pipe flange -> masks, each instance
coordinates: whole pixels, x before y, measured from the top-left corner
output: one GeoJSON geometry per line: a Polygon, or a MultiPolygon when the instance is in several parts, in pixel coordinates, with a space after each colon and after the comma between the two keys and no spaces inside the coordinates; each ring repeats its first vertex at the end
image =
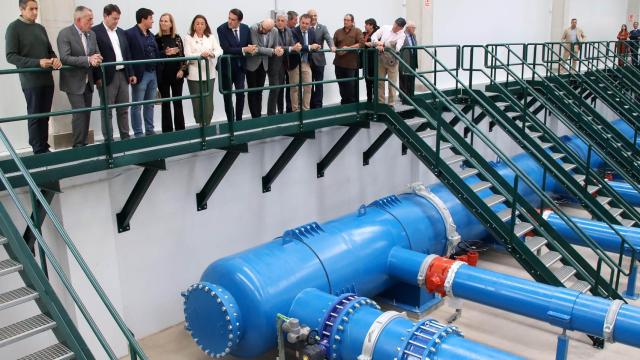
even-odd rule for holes
{"type": "Polygon", "coordinates": [[[603,336],[604,340],[610,343],[614,343],[613,336],[614,328],[618,313],[622,305],[626,304],[624,301],[617,299],[618,300],[613,300],[607,312],[604,323],[603,328],[603,336]]]}
{"type": "Polygon", "coordinates": [[[402,346],[398,347],[399,352],[395,358],[399,360],[413,360],[417,357],[421,359],[431,359],[434,354],[437,353],[439,347],[446,337],[451,336],[458,336],[463,337],[463,335],[456,326],[445,325],[433,319],[417,322],[411,331],[411,335],[406,338],[402,346]]]}
{"type": "Polygon", "coordinates": [[[418,275],[417,280],[418,286],[421,288],[426,288],[426,276],[428,269],[431,264],[433,260],[437,259],[439,256],[434,254],[430,254],[432,255],[427,256],[421,265],[418,275]]]}
{"type": "Polygon", "coordinates": [[[423,183],[416,183],[411,185],[410,184],[410,189],[417,195],[422,197],[436,207],[437,210],[440,214],[445,224],[446,235],[448,240],[447,243],[447,251],[446,256],[448,256],[455,252],[457,246],[461,240],[461,237],[457,231],[455,223],[451,214],[445,203],[433,193],[423,183]]]}
{"type": "Polygon", "coordinates": [[[380,315],[374,322],[371,326],[367,334],[363,343],[361,354],[358,356],[357,360],[372,360],[374,351],[379,337],[382,332],[389,323],[398,318],[406,318],[406,314],[393,311],[389,311],[380,315]]]}
{"type": "Polygon", "coordinates": [[[450,297],[454,297],[454,295],[452,291],[452,287],[455,276],[455,275],[458,270],[462,265],[466,265],[467,264],[461,261],[455,261],[451,266],[448,271],[447,276],[444,283],[444,289],[446,293],[446,295],[450,297]]]}

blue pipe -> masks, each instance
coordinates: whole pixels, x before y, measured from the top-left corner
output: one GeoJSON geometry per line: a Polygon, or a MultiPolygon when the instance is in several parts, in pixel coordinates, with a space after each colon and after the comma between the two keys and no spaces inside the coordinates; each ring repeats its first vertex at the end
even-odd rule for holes
{"type": "MultiPolygon", "coordinates": [[[[606,338],[604,331],[605,320],[609,311],[613,306],[612,300],[602,298],[582,293],[572,289],[556,287],[490,271],[462,264],[453,275],[451,290],[453,296],[546,322],[564,329],[573,330],[600,337],[606,338]]],[[[611,333],[611,340],[640,348],[640,308],[627,304],[622,304],[616,316],[611,333]]]]}
{"type": "MultiPolygon", "coordinates": [[[[199,282],[183,293],[186,325],[195,341],[206,353],[221,356],[229,354],[239,357],[257,357],[272,348],[276,342],[274,320],[277,313],[286,313],[296,295],[306,288],[313,287],[329,293],[355,292],[363,296],[374,296],[398,284],[397,274],[389,274],[389,262],[392,249],[396,247],[410,249],[420,253],[443,255],[447,250],[447,227],[441,213],[433,203],[415,194],[404,194],[379,199],[353,213],[323,224],[312,223],[290,230],[268,243],[215,261],[204,271],[199,282]],[[215,293],[210,297],[206,289],[215,293]]],[[[430,189],[444,204],[450,213],[463,240],[481,240],[487,238],[488,233],[480,222],[440,183],[430,189]]],[[[542,183],[542,169],[532,157],[524,153],[513,157],[516,163],[538,182],[542,183]]],[[[493,163],[496,170],[509,181],[513,183],[514,173],[503,163],[493,163]]],[[[531,202],[537,198],[527,186],[519,186],[519,192],[531,202]]],[[[549,176],[545,188],[552,193],[561,191],[557,183],[549,176]]],[[[481,180],[476,176],[464,179],[469,185],[481,180]]],[[[489,189],[478,193],[483,198],[493,194],[489,189]]],[[[500,204],[493,207],[494,212],[500,211],[506,207],[500,204]]],[[[579,146],[581,142],[575,141],[573,146],[579,146]]],[[[432,296],[424,292],[421,297],[432,296]]]]}
{"type": "Polygon", "coordinates": [[[630,204],[635,207],[640,207],[640,194],[634,189],[628,183],[620,181],[608,181],[609,185],[626,201],[630,204]]]}
{"type": "MultiPolygon", "coordinates": [[[[609,252],[621,253],[621,238],[605,223],[579,218],[571,218],[590,238],[599,244],[605,250],[609,252]]],[[[550,211],[545,211],[544,216],[549,224],[564,237],[564,239],[573,244],[585,246],[584,243],[575,232],[567,226],[567,224],[554,213],[550,211]]],[[[632,246],[636,251],[640,251],[640,228],[627,227],[619,225],[612,225],[632,246]]],[[[626,243],[624,246],[624,254],[628,256],[632,256],[632,250],[626,243]]]]}
{"type": "Polygon", "coordinates": [[[425,320],[415,323],[397,313],[383,313],[375,303],[369,299],[348,294],[337,297],[315,289],[306,289],[295,298],[287,315],[299,319],[301,323],[319,331],[321,339],[320,343],[326,350],[325,358],[340,360],[365,359],[475,359],[499,360],[504,359],[521,359],[519,357],[464,338],[456,327],[443,325],[434,320],[425,320]],[[371,340],[373,333],[379,334],[376,340],[371,340]],[[385,325],[373,325],[376,321],[385,325]],[[369,350],[365,350],[367,341],[369,350]]]}

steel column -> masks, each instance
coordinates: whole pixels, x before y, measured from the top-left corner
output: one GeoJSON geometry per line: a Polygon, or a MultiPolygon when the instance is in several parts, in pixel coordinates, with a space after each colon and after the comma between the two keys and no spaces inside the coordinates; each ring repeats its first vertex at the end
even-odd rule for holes
{"type": "Polygon", "coordinates": [[[156,176],[159,170],[166,170],[166,165],[165,160],[157,160],[157,161],[145,163],[139,165],[144,167],[142,173],[133,188],[121,211],[116,215],[118,228],[118,232],[121,233],[130,230],[130,221],[156,176]]]}
{"type": "Polygon", "coordinates": [[[241,152],[242,153],[248,152],[248,144],[242,144],[228,149],[225,154],[208,179],[201,190],[196,196],[197,206],[197,211],[201,211],[207,209],[207,202],[222,180],[226,175],[241,152]]]}

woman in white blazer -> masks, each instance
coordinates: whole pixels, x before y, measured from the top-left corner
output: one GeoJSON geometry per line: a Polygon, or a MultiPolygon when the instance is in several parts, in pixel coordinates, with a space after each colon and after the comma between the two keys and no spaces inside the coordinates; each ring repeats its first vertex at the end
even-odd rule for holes
{"type": "Polygon", "coordinates": [[[209,94],[202,99],[202,104],[200,96],[192,98],[193,110],[196,122],[200,124],[209,125],[213,116],[214,108],[213,96],[216,72],[216,68],[217,58],[223,54],[223,51],[216,36],[212,33],[207,20],[203,15],[196,15],[192,21],[189,34],[185,40],[185,56],[189,57],[194,56],[201,56],[202,60],[193,60],[189,62],[188,69],[188,87],[191,95],[198,95],[209,90],[209,94]],[[207,77],[205,61],[209,63],[209,76],[207,77]],[[201,72],[198,71],[198,62],[200,62],[201,72]]]}

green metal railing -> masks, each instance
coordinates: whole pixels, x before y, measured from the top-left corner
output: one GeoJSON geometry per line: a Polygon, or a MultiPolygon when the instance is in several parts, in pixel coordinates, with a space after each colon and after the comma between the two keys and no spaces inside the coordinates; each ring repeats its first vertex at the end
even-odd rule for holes
{"type": "MultiPolygon", "coordinates": [[[[561,151],[569,158],[571,163],[582,165],[578,167],[585,172],[584,186],[580,186],[575,180],[567,182],[564,175],[558,177],[565,185],[569,189],[583,201],[583,205],[597,218],[602,219],[621,240],[620,253],[617,260],[612,259],[598,244],[594,250],[600,259],[613,267],[616,272],[627,276],[632,273],[634,261],[639,258],[637,251],[619,231],[612,225],[618,222],[600,203],[589,195],[580,197],[580,188],[586,189],[592,181],[607,192],[634,220],[640,222],[640,214],[619,195],[610,186],[606,181],[593,172],[590,165],[592,146],[589,145],[587,160],[583,160],[532,113],[527,105],[528,93],[547,108],[555,112],[552,106],[532,89],[527,84],[510,66],[524,66],[523,61],[510,65],[502,61],[498,56],[485,46],[480,45],[476,46],[463,46],[463,60],[465,56],[465,50],[469,51],[470,64],[466,67],[464,61],[462,67],[466,72],[481,74],[508,102],[524,115],[527,121],[535,126],[535,130],[543,134],[561,151]],[[512,93],[495,78],[497,70],[502,70],[508,73],[515,82],[522,87],[522,103],[512,93]],[[482,68],[473,67],[473,60],[476,49],[484,53],[485,63],[482,68]],[[622,259],[627,248],[631,249],[631,263],[628,272],[621,267],[622,259]],[[494,70],[490,75],[485,68],[494,70]]],[[[549,167],[556,167],[556,174],[559,170],[559,164],[547,155],[544,159],[539,159],[544,171],[543,178],[543,191],[546,184],[546,178],[549,167]]],[[[523,120],[521,130],[514,140],[523,146],[535,142],[524,132],[527,122],[523,120]]],[[[504,121],[502,126],[518,133],[517,125],[504,121]]],[[[528,150],[535,156],[543,156],[547,152],[540,148],[535,151],[528,150]]],[[[618,289],[619,278],[617,274],[615,288],[618,289]]],[[[539,208],[545,208],[545,204],[541,203],[539,208]]],[[[591,247],[594,242],[587,242],[591,247]]]]}

